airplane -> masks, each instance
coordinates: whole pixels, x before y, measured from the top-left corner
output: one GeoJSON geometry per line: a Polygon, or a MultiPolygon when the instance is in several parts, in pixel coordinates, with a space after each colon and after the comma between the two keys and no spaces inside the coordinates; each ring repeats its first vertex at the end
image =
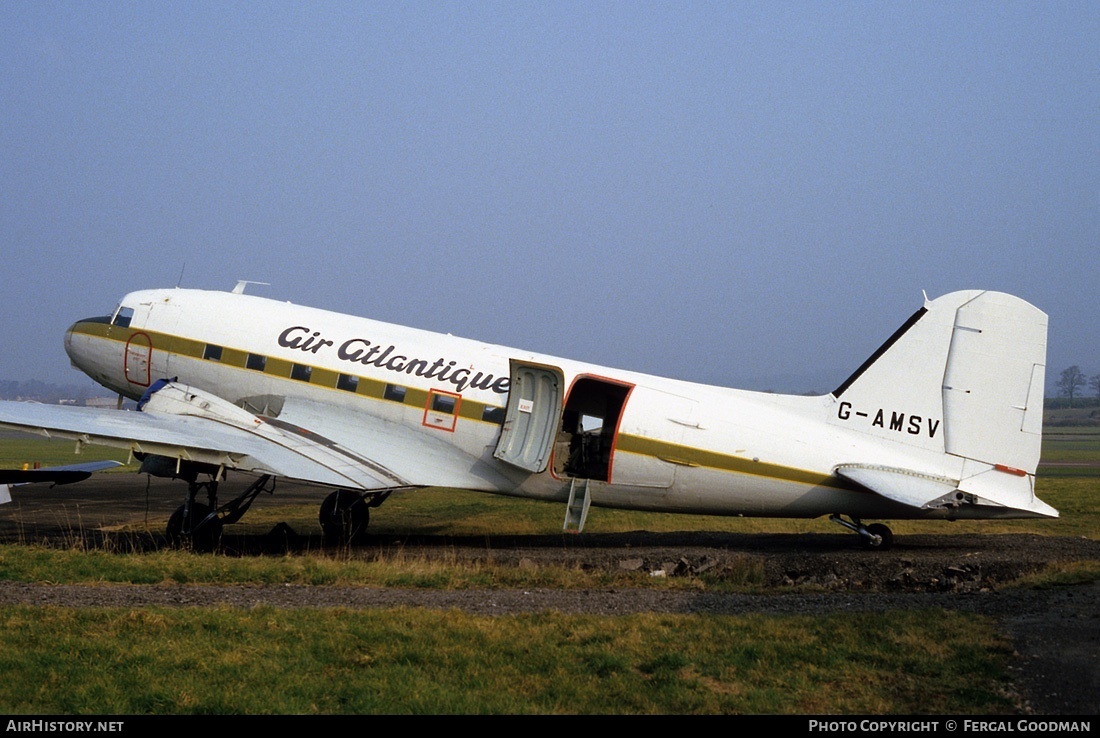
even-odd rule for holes
{"type": "Polygon", "coordinates": [[[89,478],[93,473],[124,465],[120,462],[109,460],[50,467],[37,467],[29,468],[25,464],[23,469],[12,470],[0,469],[0,504],[11,503],[10,487],[47,482],[57,485],[71,484],[89,478]]]}
{"type": "Polygon", "coordinates": [[[174,288],[131,292],[109,315],[78,320],[64,337],[71,364],[111,391],[138,401],[138,411],[0,402],[0,426],[117,448],[128,449],[146,473],[188,481],[187,497],[168,522],[168,537],[207,547],[280,477],[330,488],[318,515],[326,537],[353,536],[368,525],[370,510],[396,491],[428,487],[460,488],[564,504],[564,531],[582,532],[591,506],[660,512],[789,518],[828,517],[856,533],[867,549],[890,549],[894,536],[889,526],[866,519],[1056,518],[1059,512],[1035,496],[1035,476],[1040,454],[1048,316],[1022,299],[995,291],[969,290],[924,300],[920,308],[837,389],[822,396],[800,396],[752,392],[628,372],[248,295],[243,281],[232,292],[174,288]],[[219,505],[216,488],[231,470],[256,479],[238,498],[219,505]]]}

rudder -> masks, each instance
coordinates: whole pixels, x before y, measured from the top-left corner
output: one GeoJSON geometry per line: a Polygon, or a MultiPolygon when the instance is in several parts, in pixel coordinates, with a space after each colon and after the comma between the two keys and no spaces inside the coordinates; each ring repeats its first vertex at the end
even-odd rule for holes
{"type": "Polygon", "coordinates": [[[1047,335],[1047,316],[1029,303],[1007,294],[984,292],[958,308],[943,384],[946,451],[957,456],[1034,474],[1040,457],[1047,335]]]}

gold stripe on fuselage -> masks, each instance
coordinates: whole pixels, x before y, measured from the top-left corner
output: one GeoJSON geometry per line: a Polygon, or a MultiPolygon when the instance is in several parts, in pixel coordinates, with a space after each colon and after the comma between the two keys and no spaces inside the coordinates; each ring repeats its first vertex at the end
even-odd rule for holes
{"type": "MultiPolygon", "coordinates": [[[[620,433],[616,445],[616,451],[655,458],[681,466],[702,467],[737,474],[761,477],[802,484],[846,488],[836,477],[650,438],[620,433]]],[[[208,342],[136,328],[116,326],[98,322],[82,322],[73,327],[73,332],[126,344],[134,334],[144,334],[150,338],[154,350],[197,360],[203,360],[247,371],[262,371],[247,367],[249,355],[258,356],[245,350],[221,346],[221,357],[217,361],[204,358],[208,342]]],[[[429,391],[357,375],[345,375],[357,379],[354,394],[375,400],[396,401],[415,407],[423,407],[428,401],[429,391]],[[387,388],[399,387],[405,391],[400,401],[387,399],[387,388]]],[[[263,355],[265,359],[263,374],[291,381],[303,381],[311,386],[338,392],[352,392],[337,387],[341,373],[327,368],[309,365],[310,371],[308,380],[293,380],[291,372],[295,363],[284,359],[263,355]]],[[[457,415],[466,420],[501,425],[504,415],[504,407],[462,398],[457,415]]]]}

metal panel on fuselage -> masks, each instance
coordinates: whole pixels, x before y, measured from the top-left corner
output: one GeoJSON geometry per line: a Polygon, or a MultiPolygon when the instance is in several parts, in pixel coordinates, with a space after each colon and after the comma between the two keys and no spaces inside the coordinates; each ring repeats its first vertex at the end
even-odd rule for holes
{"type": "MultiPolygon", "coordinates": [[[[829,398],[783,398],[693,384],[593,366],[444,335],[243,295],[168,289],[130,295],[126,302],[170,301],[179,311],[171,329],[159,322],[156,309],[129,330],[149,332],[155,345],[166,345],[172,359],[160,367],[154,350],[154,371],[170,371],[182,381],[216,393],[235,403],[255,395],[282,395],[357,407],[366,412],[445,439],[475,458],[489,460],[498,435],[509,390],[508,358],[561,367],[566,384],[581,374],[594,374],[637,386],[621,417],[612,483],[593,484],[593,504],[669,511],[811,516],[841,510],[840,501],[866,494],[844,490],[831,478],[834,464],[864,457],[871,444],[822,422],[829,398]],[[461,395],[460,414],[452,432],[423,426],[425,404],[432,389],[461,395]],[[248,368],[248,355],[267,357],[263,371],[248,368]],[[209,345],[219,348],[218,359],[207,358],[209,345]]],[[[565,499],[567,484],[548,471],[540,474],[507,474],[516,484],[499,492],[544,499],[565,499]]],[[[124,331],[117,330],[110,340],[125,341],[124,331]]]]}

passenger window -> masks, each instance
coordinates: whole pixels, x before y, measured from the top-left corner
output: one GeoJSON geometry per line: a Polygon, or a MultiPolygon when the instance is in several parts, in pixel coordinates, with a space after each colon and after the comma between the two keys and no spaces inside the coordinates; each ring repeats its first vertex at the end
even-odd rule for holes
{"type": "Polygon", "coordinates": [[[457,397],[450,395],[433,393],[431,409],[435,411],[450,414],[455,414],[457,397]]]}
{"type": "Polygon", "coordinates": [[[486,406],[483,411],[482,416],[483,421],[499,424],[504,423],[505,413],[505,408],[501,407],[486,406]]]}
{"type": "Polygon", "coordinates": [[[448,432],[455,432],[458,417],[458,410],[461,400],[461,396],[450,393],[446,393],[436,390],[430,390],[423,421],[424,426],[448,432]]]}

